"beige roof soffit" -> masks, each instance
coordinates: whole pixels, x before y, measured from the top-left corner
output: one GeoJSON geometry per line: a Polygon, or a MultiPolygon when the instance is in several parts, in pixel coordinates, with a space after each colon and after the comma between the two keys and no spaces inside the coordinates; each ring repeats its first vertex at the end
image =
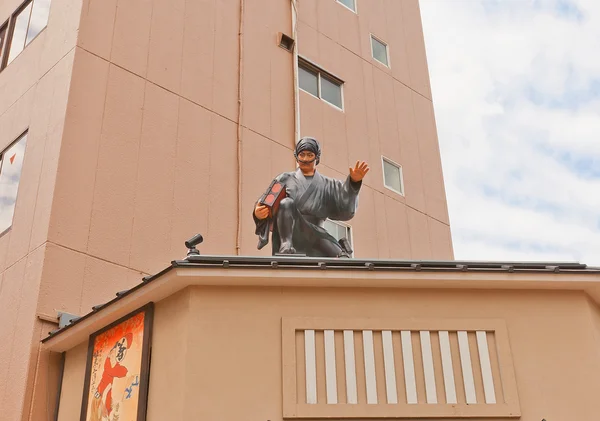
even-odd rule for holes
{"type": "Polygon", "coordinates": [[[600,304],[600,275],[596,274],[514,273],[462,272],[369,271],[349,270],[299,270],[289,269],[281,270],[265,269],[177,267],[152,280],[134,291],[125,295],[111,304],[86,317],[72,326],[50,338],[44,344],[46,349],[57,352],[66,351],[88,340],[90,334],[149,302],[158,302],[190,286],[237,286],[290,287],[388,288],[485,289],[532,290],[577,290],[586,292],[596,303],[600,304]]]}

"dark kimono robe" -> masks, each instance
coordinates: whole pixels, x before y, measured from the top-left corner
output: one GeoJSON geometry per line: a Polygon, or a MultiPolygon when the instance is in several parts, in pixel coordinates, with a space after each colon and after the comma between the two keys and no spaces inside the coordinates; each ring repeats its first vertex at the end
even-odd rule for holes
{"type": "MultiPolygon", "coordinates": [[[[325,239],[339,245],[336,239],[329,234],[323,227],[327,218],[340,221],[347,221],[353,217],[358,206],[358,194],[363,181],[354,183],[349,177],[344,181],[336,180],[322,175],[316,170],[311,180],[305,178],[301,170],[297,168],[296,172],[287,172],[279,175],[275,178],[286,186],[287,197],[293,199],[297,211],[292,241],[297,252],[312,256],[319,255],[313,246],[320,238],[325,239]]],[[[270,217],[263,220],[258,219],[253,215],[256,226],[256,233],[259,237],[258,249],[262,249],[269,241],[268,235],[272,218],[270,217]]],[[[273,255],[279,251],[280,240],[276,221],[273,221],[273,255]]]]}

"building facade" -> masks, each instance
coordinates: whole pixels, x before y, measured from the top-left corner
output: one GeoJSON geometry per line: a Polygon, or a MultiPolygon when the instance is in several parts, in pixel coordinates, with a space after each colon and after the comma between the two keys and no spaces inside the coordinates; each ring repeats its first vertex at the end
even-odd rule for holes
{"type": "Polygon", "coordinates": [[[355,160],[365,160],[372,166],[362,188],[358,215],[348,223],[327,222],[332,233],[351,238],[356,257],[404,259],[453,259],[453,253],[418,0],[33,0],[7,0],[0,3],[0,129],[2,206],[0,213],[0,398],[3,420],[41,420],[51,412],[60,356],[43,350],[38,341],[56,326],[57,311],[81,315],[165,266],[165,262],[185,255],[183,241],[199,231],[206,238],[202,250],[208,254],[267,255],[269,250],[258,251],[251,213],[255,202],[276,174],[294,169],[293,146],[298,136],[309,135],[322,141],[324,155],[318,170],[326,175],[344,179],[355,160]]]}
{"type": "Polygon", "coordinates": [[[138,336],[122,363],[137,380],[114,378],[112,411],[122,419],[135,419],[135,399],[148,421],[197,419],[294,421],[331,419],[342,420],[438,420],[543,421],[564,420],[595,421],[600,407],[596,394],[600,388],[600,269],[572,263],[536,263],[433,261],[383,261],[379,260],[225,256],[194,256],[178,261],[97,309],[44,339],[44,348],[65,355],[57,421],[78,420],[82,410],[91,421],[105,397],[94,396],[99,375],[94,376],[92,360],[102,363],[107,353],[96,352],[98,334],[113,332],[109,348],[123,335],[116,330],[138,310],[153,308],[153,321],[143,329],[151,336],[144,348],[151,353],[150,363],[136,363],[134,350],[145,345],[138,336]]]}

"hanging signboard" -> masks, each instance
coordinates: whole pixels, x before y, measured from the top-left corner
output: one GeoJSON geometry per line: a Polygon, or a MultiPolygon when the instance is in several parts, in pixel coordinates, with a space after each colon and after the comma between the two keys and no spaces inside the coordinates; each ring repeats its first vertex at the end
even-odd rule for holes
{"type": "Polygon", "coordinates": [[[151,336],[153,313],[153,304],[150,303],[96,332],[90,336],[87,360],[82,408],[80,421],[105,421],[109,420],[130,421],[144,421],[146,412],[149,374],[149,351],[151,336]]]}

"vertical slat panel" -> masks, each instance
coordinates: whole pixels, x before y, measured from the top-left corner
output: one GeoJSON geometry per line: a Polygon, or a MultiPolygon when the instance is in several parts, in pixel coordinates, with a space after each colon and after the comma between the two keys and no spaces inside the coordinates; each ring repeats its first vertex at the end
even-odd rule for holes
{"type": "Polygon", "coordinates": [[[467,331],[458,331],[458,337],[462,370],[463,376],[466,399],[467,404],[473,404],[477,403],[474,381],[469,346],[467,331]]]}
{"type": "Polygon", "coordinates": [[[444,386],[443,368],[442,365],[440,344],[439,337],[439,331],[430,331],[431,353],[432,351],[433,364],[434,370],[433,370],[435,378],[437,402],[441,404],[442,403],[446,403],[446,400],[444,386]]]}
{"type": "Polygon", "coordinates": [[[343,331],[337,331],[337,329],[334,333],[335,353],[336,367],[336,371],[337,397],[339,404],[347,403],[345,386],[346,382],[345,368],[344,359],[344,344],[343,331]]]}
{"type": "Polygon", "coordinates": [[[356,370],[355,364],[354,341],[354,332],[351,330],[344,330],[344,351],[345,363],[346,385],[346,389],[347,403],[352,404],[358,404],[357,395],[356,370]]]}
{"type": "Polygon", "coordinates": [[[423,366],[425,381],[427,403],[432,404],[437,403],[437,394],[432,352],[431,348],[430,331],[420,331],[421,345],[421,349],[423,361],[423,366]]]}
{"type": "Polygon", "coordinates": [[[335,353],[334,330],[324,330],[325,356],[325,360],[327,403],[330,404],[338,404],[337,395],[337,383],[336,368],[335,353]]]}
{"type": "Polygon", "coordinates": [[[356,372],[357,399],[359,405],[366,404],[367,391],[366,390],[366,380],[364,366],[364,358],[363,337],[362,330],[355,330],[354,335],[356,372]]]}
{"type": "Polygon", "coordinates": [[[439,334],[440,345],[442,361],[442,365],[446,398],[446,403],[452,404],[456,404],[457,400],[455,386],[453,371],[452,358],[448,331],[440,331],[439,334]]]}
{"type": "Polygon", "coordinates": [[[373,331],[373,335],[375,371],[377,398],[378,404],[385,404],[387,401],[387,394],[386,381],[384,356],[383,343],[381,331],[373,331]]]}
{"type": "Polygon", "coordinates": [[[496,337],[496,332],[486,331],[486,337],[488,345],[488,351],[489,353],[493,379],[495,379],[494,383],[495,395],[497,403],[500,402],[505,402],[504,393],[502,382],[501,372],[499,364],[498,355],[498,350],[495,335],[496,337]]]}
{"type": "Polygon", "coordinates": [[[296,396],[296,402],[300,403],[302,402],[306,402],[306,382],[305,351],[305,334],[304,330],[295,330],[296,344],[296,396]]]}
{"type": "Polygon", "coordinates": [[[315,340],[316,374],[317,404],[326,404],[327,402],[326,368],[325,347],[325,339],[324,330],[319,330],[315,329],[315,340]]]}
{"type": "Polygon", "coordinates": [[[487,339],[485,331],[477,331],[476,333],[478,349],[484,386],[485,400],[487,404],[492,404],[496,403],[493,378],[487,339]]]}
{"type": "Polygon", "coordinates": [[[427,403],[426,394],[425,378],[423,364],[423,360],[421,350],[421,341],[419,329],[415,331],[411,331],[411,336],[413,352],[413,358],[415,379],[416,383],[417,403],[420,404],[427,403]]]}
{"type": "Polygon", "coordinates": [[[392,342],[394,354],[394,358],[396,379],[397,396],[400,404],[406,403],[406,396],[404,367],[402,347],[401,336],[401,331],[392,331],[392,342]]]}
{"type": "Polygon", "coordinates": [[[363,330],[363,340],[364,360],[366,384],[367,400],[367,404],[378,404],[377,395],[377,389],[376,380],[374,355],[373,334],[371,330],[363,330]]]}
{"type": "Polygon", "coordinates": [[[398,404],[397,393],[396,380],[393,345],[392,338],[392,332],[388,330],[389,331],[382,331],[382,337],[384,357],[385,377],[386,384],[387,402],[389,404],[398,404]]]}
{"type": "Polygon", "coordinates": [[[305,356],[306,378],[306,402],[309,404],[317,404],[317,389],[316,385],[317,381],[316,376],[316,360],[315,337],[315,330],[305,330],[305,356]]]}
{"type": "Polygon", "coordinates": [[[405,381],[407,399],[407,403],[416,405],[417,401],[416,382],[414,368],[412,344],[411,333],[410,331],[401,331],[401,336],[403,359],[404,363],[405,381]]]}
{"type": "Polygon", "coordinates": [[[451,353],[452,359],[453,371],[455,382],[456,391],[457,403],[460,404],[466,403],[466,398],[464,384],[464,380],[462,372],[461,364],[460,349],[458,339],[458,331],[449,331],[449,336],[451,353]]]}
{"type": "Polygon", "coordinates": [[[483,381],[477,343],[476,331],[467,331],[468,340],[471,359],[471,365],[473,374],[473,378],[476,396],[476,401],[483,404],[485,400],[483,381]]]}

